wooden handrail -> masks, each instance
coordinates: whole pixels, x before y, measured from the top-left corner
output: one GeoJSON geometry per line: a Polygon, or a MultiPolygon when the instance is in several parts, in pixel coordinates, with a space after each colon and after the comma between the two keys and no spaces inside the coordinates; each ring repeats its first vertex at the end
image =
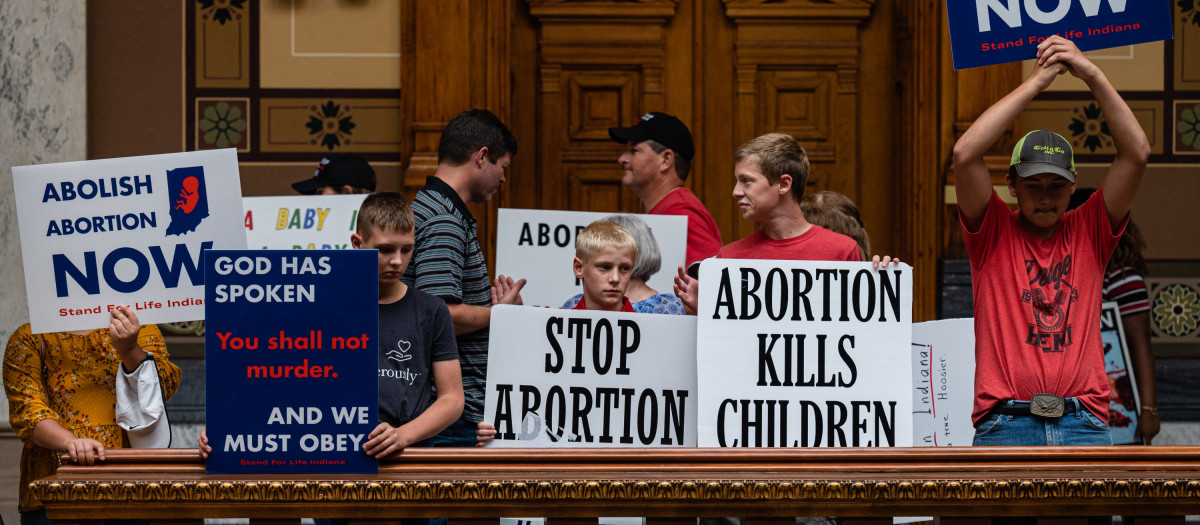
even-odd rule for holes
{"type": "Polygon", "coordinates": [[[50,517],[76,519],[102,517],[152,518],[249,517],[287,518],[349,516],[361,518],[434,517],[470,518],[508,516],[584,517],[634,515],[657,517],[722,516],[780,517],[810,515],[855,517],[916,516],[1071,516],[1107,514],[1173,516],[1200,514],[1200,447],[1155,447],[1115,447],[812,449],[409,449],[382,462],[379,475],[208,475],[197,452],[186,449],[129,449],[108,451],[106,462],[90,466],[64,465],[56,475],[33,483],[34,491],[47,506],[50,517]]]}

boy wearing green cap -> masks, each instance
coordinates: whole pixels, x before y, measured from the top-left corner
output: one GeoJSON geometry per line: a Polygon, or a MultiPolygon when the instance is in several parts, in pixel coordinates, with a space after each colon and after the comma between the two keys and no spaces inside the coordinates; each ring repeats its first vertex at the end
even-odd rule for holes
{"type": "Polygon", "coordinates": [[[958,207],[972,269],[976,347],[975,403],[972,416],[976,429],[974,445],[1067,445],[1112,444],[1107,427],[1109,388],[1104,367],[1099,324],[1103,271],[1124,228],[1151,149],[1138,120],[1102,72],[1068,40],[1053,35],[1038,46],[1035,71],[1016,89],[984,112],[954,146],[953,161],[958,207]],[[1100,189],[1079,209],[1067,212],[1069,199],[1075,188],[1075,167],[1070,142],[1046,129],[1029,133],[1014,147],[1008,178],[1008,191],[1017,201],[1017,211],[1010,211],[994,190],[983,155],[1036,95],[1066,71],[1087,83],[1101,107],[1117,152],[1100,189]]]}

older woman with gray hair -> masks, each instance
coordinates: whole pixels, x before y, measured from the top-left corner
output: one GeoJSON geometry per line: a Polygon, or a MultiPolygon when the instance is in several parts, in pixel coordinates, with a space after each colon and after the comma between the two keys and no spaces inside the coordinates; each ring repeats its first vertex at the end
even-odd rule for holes
{"type": "MultiPolygon", "coordinates": [[[[685,311],[679,298],[672,294],[662,294],[647,285],[647,280],[661,269],[661,256],[658,243],[648,225],[641,219],[632,215],[612,215],[602,219],[618,224],[627,230],[633,237],[637,246],[637,253],[626,294],[636,312],[683,315],[685,311]]],[[[568,300],[561,308],[565,309],[575,308],[583,294],[579,294],[568,300]]]]}

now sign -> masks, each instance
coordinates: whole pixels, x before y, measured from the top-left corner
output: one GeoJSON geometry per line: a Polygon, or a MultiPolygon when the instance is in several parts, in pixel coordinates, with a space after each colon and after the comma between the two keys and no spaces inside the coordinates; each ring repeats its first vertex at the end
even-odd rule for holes
{"type": "Polygon", "coordinates": [[[1170,0],[1140,0],[1134,3],[1127,0],[946,0],[955,70],[1037,58],[1037,45],[1050,36],[1057,34],[1073,41],[1082,51],[1087,51],[1169,39],[1173,37],[1170,0]]]}

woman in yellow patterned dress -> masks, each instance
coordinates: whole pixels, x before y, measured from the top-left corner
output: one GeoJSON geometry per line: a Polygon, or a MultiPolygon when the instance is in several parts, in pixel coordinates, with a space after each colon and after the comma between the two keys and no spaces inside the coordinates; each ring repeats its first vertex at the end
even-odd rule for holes
{"type": "Polygon", "coordinates": [[[109,328],[89,331],[32,334],[29,324],[21,325],[8,340],[3,362],[3,381],[9,404],[11,426],[23,443],[20,476],[20,510],[23,523],[47,523],[43,505],[35,499],[28,489],[29,482],[52,474],[57,470],[59,453],[68,453],[74,463],[89,464],[105,459],[105,449],[128,447],[128,439],[115,420],[115,383],[118,366],[131,374],[144,360],[153,359],[157,366],[165,400],[176,392],[181,378],[180,369],[170,362],[161,333],[155,325],[141,326],[131,308],[123,306],[112,310],[109,328]]]}

